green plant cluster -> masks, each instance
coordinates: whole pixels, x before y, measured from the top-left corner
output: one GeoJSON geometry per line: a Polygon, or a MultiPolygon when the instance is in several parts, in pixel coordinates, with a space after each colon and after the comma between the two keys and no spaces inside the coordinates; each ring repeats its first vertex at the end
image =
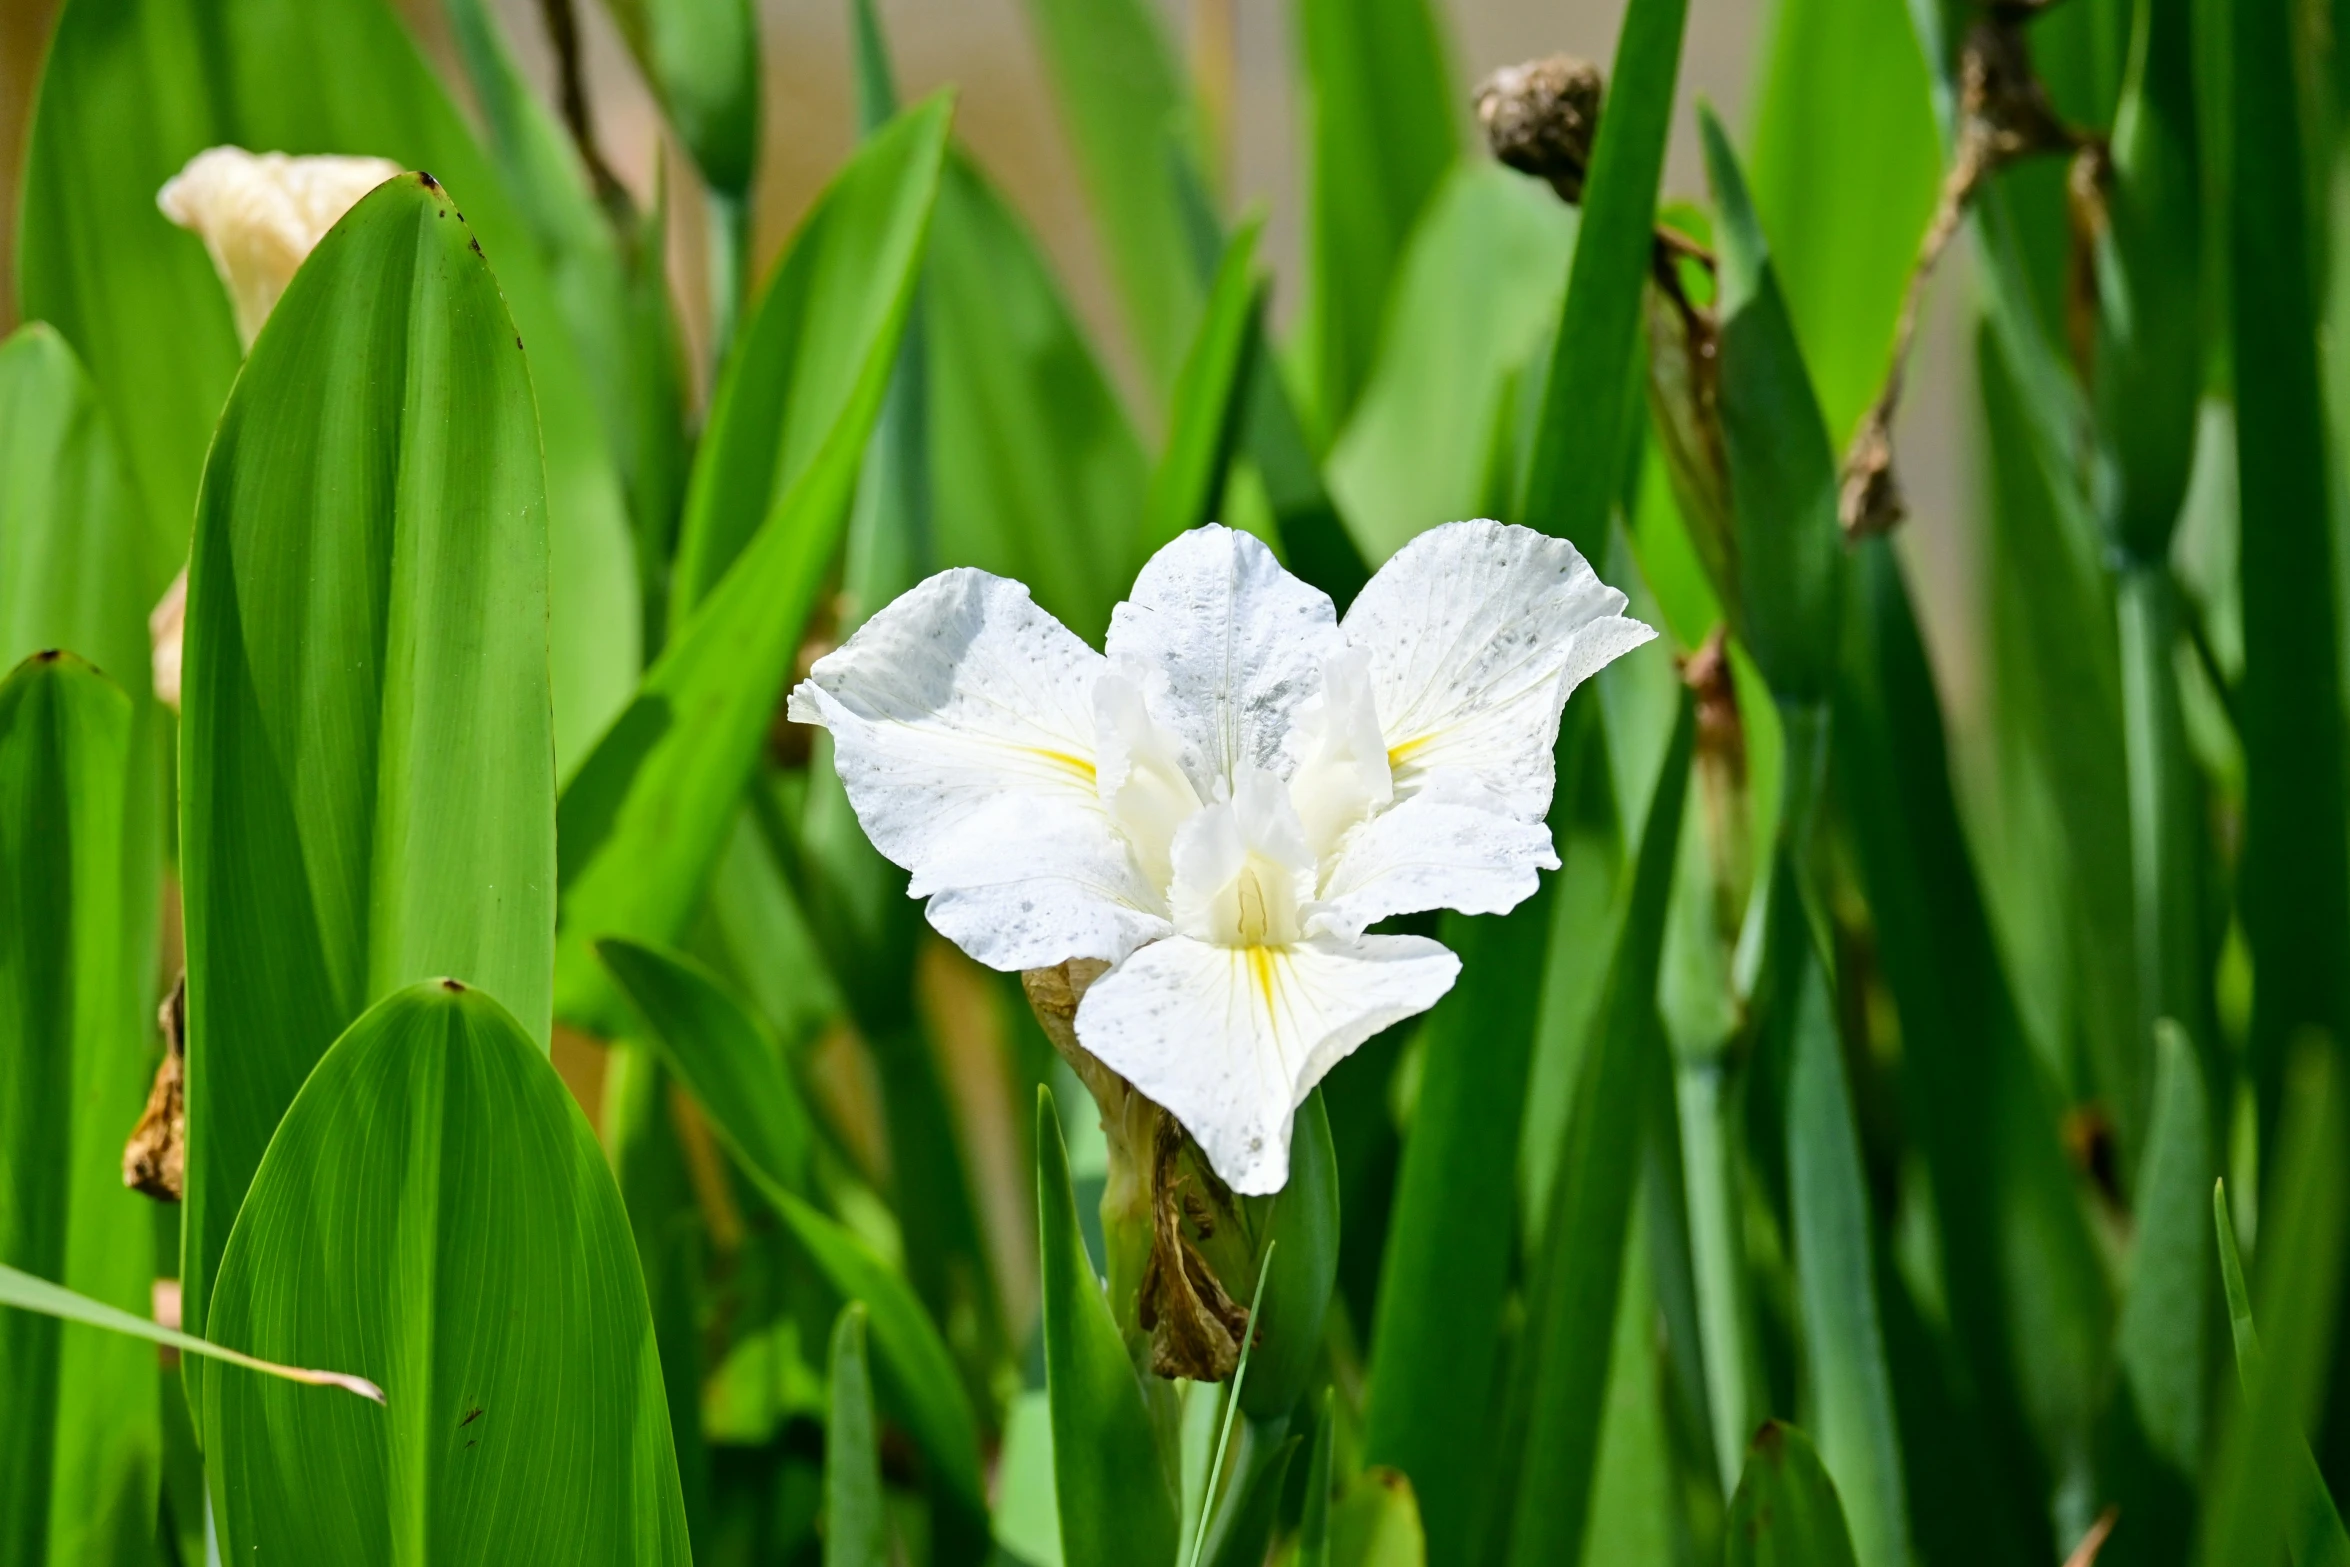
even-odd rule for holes
{"type": "Polygon", "coordinates": [[[848,4],[859,143],[764,272],[750,250],[762,85],[751,0],[607,0],[699,184],[640,211],[600,159],[571,72],[542,100],[485,0],[440,0],[444,80],[384,0],[66,0],[48,45],[19,188],[16,333],[0,346],[0,1381],[0,1563],[1001,1563],[1032,1567],[1552,1567],[1556,1564],[2350,1563],[2345,1241],[2350,1238],[2350,623],[2348,14],[2314,0],[1780,0],[1766,10],[1745,136],[1697,108],[1706,199],[1659,205],[1687,0],[1627,0],[1594,136],[1563,173],[1489,158],[1430,0],[1292,0],[1306,256],[1292,332],[1274,333],[1259,214],[1227,210],[1213,105],[1148,0],[1027,0],[1025,10],[1125,321],[1117,377],[1022,219],[955,137],[951,91],[902,107],[873,0],[848,4]],[[1567,707],[1551,826],[1564,865],[1511,914],[1424,922],[1464,959],[1453,993],[1344,1061],[1301,1111],[1289,1186],[1214,1244],[1253,1331],[1229,1386],[1152,1374],[1094,1108],[1020,988],[947,950],[858,828],[824,745],[780,715],[806,660],[935,569],[984,566],[1091,639],[1153,548],[1211,518],[1253,531],[1340,604],[1420,529],[1483,515],[1571,539],[1665,636],[1567,707]],[[157,212],[163,182],[215,145],[398,163],[309,255],[247,353],[204,245],[157,212]],[[1971,477],[1903,524],[1897,391],[1922,317],[1954,326],[1971,477]],[[670,231],[707,220],[707,397],[675,312],[670,231]],[[180,1199],[124,1190],[125,1145],[152,1088],[180,1199]],[[178,706],[154,694],[149,613],[188,568],[178,706]],[[184,967],[184,1052],[150,1022],[184,967]],[[1981,549],[1954,585],[1951,525],[1981,549]]]}

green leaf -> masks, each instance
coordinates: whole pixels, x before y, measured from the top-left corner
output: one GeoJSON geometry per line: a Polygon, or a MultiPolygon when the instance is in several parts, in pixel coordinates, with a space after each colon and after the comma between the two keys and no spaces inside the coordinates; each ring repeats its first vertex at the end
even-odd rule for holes
{"type": "Polygon", "coordinates": [[[1261,298],[1255,260],[1262,218],[1251,218],[1227,242],[1209,287],[1206,304],[1172,392],[1169,438],[1151,482],[1144,552],[1150,554],[1190,529],[1214,520],[1240,430],[1261,298]]]}
{"type": "Polygon", "coordinates": [[[1989,1434],[1981,1449],[2017,1520],[2045,1517],[2047,1455],[2083,1439],[2097,1397],[2093,1374],[2109,1341],[2110,1308],[2103,1268],[2077,1200],[2074,1174],[2057,1139],[2057,1102],[2025,1037],[1993,937],[1953,790],[1941,705],[1892,545],[1873,539],[1855,547],[1847,596],[1847,633],[1834,718],[1835,790],[1846,812],[1875,927],[1879,961],[1902,1029],[1904,1115],[1929,1172],[1939,1265],[1953,1338],[1989,1434]]]}
{"type": "Polygon", "coordinates": [[[825,1494],[824,1567],[884,1567],[889,1558],[889,1534],[872,1391],[866,1356],[867,1311],[861,1303],[852,1302],[843,1308],[833,1330],[830,1355],[829,1402],[825,1436],[825,1494]]]}
{"type": "Polygon", "coordinates": [[[1856,1559],[1835,1486],[1810,1439],[1800,1429],[1776,1420],[1765,1421],[1754,1437],[1731,1505],[1726,1530],[1725,1567],[1853,1567],[1856,1559]]]}
{"type": "Polygon", "coordinates": [[[1044,1355],[1052,1421],[1055,1480],[1064,1558],[1070,1567],[1172,1567],[1180,1539],[1175,1499],[1134,1366],[1084,1246],[1058,1117],[1050,1089],[1039,1086],[1037,1152],[1044,1355]]]}
{"type": "Polygon", "coordinates": [[[760,54],[756,12],[751,0],[607,0],[607,5],[631,51],[704,179],[716,190],[738,199],[747,196],[755,173],[760,137],[760,54]]]}
{"type": "Polygon", "coordinates": [[[199,507],[188,594],[181,839],[188,964],[188,1143],[183,1280],[188,1321],[205,1321],[214,1264],[279,1117],[334,1037],[374,1001],[422,977],[452,974],[500,993],[546,1049],[555,851],[546,626],[548,564],[532,384],[495,282],[443,188],[407,175],[372,193],[325,239],[276,307],[221,418],[199,507]]]}
{"type": "Polygon", "coordinates": [[[665,625],[668,571],[688,463],[682,354],[664,272],[665,204],[661,200],[634,231],[600,204],[576,147],[530,85],[483,0],[441,0],[481,113],[488,149],[507,194],[527,226],[585,375],[629,508],[647,654],[658,650],[665,625]]]}
{"type": "Polygon", "coordinates": [[[681,628],[795,491],[814,482],[819,457],[831,449],[846,417],[885,385],[896,353],[935,193],[952,100],[942,93],[927,100],[866,141],[827,186],[802,223],[730,355],[716,392],[686,504],[673,589],[672,616],[681,628]]]}
{"type": "Polygon", "coordinates": [[[270,1145],[224,1254],[209,1317],[209,1336],[292,1361],[352,1365],[384,1387],[387,1409],[310,1397],[278,1384],[204,1369],[205,1449],[223,1558],[382,1563],[457,1561],[688,1562],[686,1527],[646,1295],[620,1196],[591,1130],[539,1046],[488,993],[445,979],[394,992],[357,1021],[321,1059],[270,1145]]]}
{"type": "Polygon", "coordinates": [[[1296,1111],[1288,1182],[1273,1202],[1264,1234],[1261,1314],[1255,1315],[1247,1383],[1239,1406],[1252,1421],[1269,1422],[1288,1416],[1306,1394],[1311,1379],[1323,1360],[1323,1323],[1335,1285],[1340,1243],[1339,1173],[1326,1110],[1318,1087],[1296,1111]]]}
{"type": "MultiPolygon", "coordinates": [[[[36,652],[0,682],[0,1265],[28,1284],[60,1278],[96,1309],[144,1307],[153,1271],[151,1233],[142,1202],[120,1184],[121,1139],[139,1112],[148,1060],[143,974],[126,970],[125,789],[133,723],[131,703],[92,666],[70,653],[36,652]]],[[[158,1386],[152,1354],[118,1338],[63,1329],[52,1319],[0,1313],[0,1385],[9,1388],[10,1418],[0,1426],[0,1559],[31,1564],[111,1559],[150,1533],[160,1448],[158,1386]]]]}
{"type": "Polygon", "coordinates": [[[1291,1468],[1304,1444],[1300,1437],[1292,1436],[1268,1446],[1229,1506],[1218,1529],[1214,1551],[1206,1560],[1214,1567],[1262,1567],[1272,1545],[1291,1468]]]}
{"type": "Polygon", "coordinates": [[[777,1209],[801,1246],[841,1299],[865,1303],[881,1364],[884,1397],[930,1456],[956,1504],[984,1513],[975,1418],[953,1360],[936,1328],[902,1275],[881,1260],[857,1234],[812,1206],[802,1195],[810,1121],[774,1046],[740,1002],[688,961],[640,944],[605,940],[597,951],[652,1030],[664,1060],[693,1095],[752,1185],[777,1209]]]}
{"type": "Polygon", "coordinates": [[[181,563],[180,543],[154,530],[105,409],[72,349],[51,325],[36,320],[0,342],[0,660],[11,665],[44,646],[61,646],[84,654],[138,701],[150,687],[147,613],[181,563]]]}
{"type": "Polygon", "coordinates": [[[2116,1377],[2105,1417],[2110,1490],[2120,1511],[2110,1548],[2115,1560],[2174,1558],[2192,1532],[2195,1481],[2205,1452],[2207,1356],[2205,1324],[2211,1307],[2204,1196],[2214,1173],[2207,1094],[2197,1059],[2182,1030],[2167,1020],[2157,1025],[2153,1105],[2146,1154],[2135,1184],[2135,1241],[2129,1280],[2115,1332],[2116,1377]]]}
{"type": "Polygon", "coordinates": [[[683,955],[617,938],[596,943],[597,955],[656,1038],[668,1043],[667,1058],[689,1091],[703,1104],[716,1107],[712,1122],[739,1162],[790,1193],[807,1195],[814,1135],[807,1109],[784,1067],[779,1045],[710,971],[683,955]]]}
{"type": "Polygon", "coordinates": [[[1882,1319],[1877,1301],[1869,1200],[1836,1017],[1833,985],[1798,888],[1791,843],[1780,851],[1770,893],[1771,996],[1764,1011],[1786,1079],[1784,1125],[1795,1278],[1802,1311],[1808,1397],[1824,1463],[1838,1481],[1861,1558],[1875,1563],[1907,1560],[1911,1544],[1882,1319]]]}
{"type": "Polygon", "coordinates": [[[1734,522],[1737,593],[1733,622],[1781,702],[1821,701],[1832,683],[1841,626],[1839,614],[1844,548],[1837,513],[1837,467],[1770,255],[1728,138],[1709,110],[1700,115],[1709,172],[1722,216],[1717,235],[1720,273],[1719,406],[1734,522]]]}
{"type": "Polygon", "coordinates": [[[384,0],[75,0],[57,24],[27,152],[18,277],[21,316],[51,321],[82,357],[112,416],[158,536],[176,553],[185,541],[209,444],[240,361],[228,303],[201,242],[161,217],[155,194],[197,151],[227,143],[262,152],[375,154],[439,177],[491,256],[516,335],[527,341],[543,449],[557,765],[567,771],[623,704],[640,662],[625,499],[600,433],[590,379],[574,351],[554,283],[542,272],[532,232],[384,0]]]}
{"type": "Polygon", "coordinates": [[[1155,8],[1143,0],[1028,0],[1026,11],[1047,69],[1132,335],[1151,383],[1163,396],[1176,377],[1201,309],[1202,289],[1192,268],[1183,203],[1174,169],[1176,160],[1197,161],[1191,112],[1155,8]]]}
{"type": "Polygon", "coordinates": [[[951,152],[942,181],[923,286],[931,390],[930,433],[938,565],[976,565],[1029,585],[1037,603],[1081,636],[1098,642],[1140,559],[1140,527],[1146,514],[1149,468],[1138,439],[1032,237],[1017,215],[967,156],[951,152]]]}
{"type": "Polygon", "coordinates": [[[1336,1424],[1335,1389],[1326,1389],[1316,1411],[1312,1442],[1305,1471],[1305,1488],[1295,1567],[1330,1567],[1330,1518],[1333,1490],[1333,1448],[1336,1424]]]}
{"type": "Polygon", "coordinates": [[[1896,321],[1924,230],[1935,208],[1942,171],[1927,68],[1902,0],[1789,0],[1776,8],[1761,60],[1747,174],[1763,228],[1772,236],[1776,273],[1833,442],[1841,451],[1889,367],[1896,321]]]}
{"type": "Polygon", "coordinates": [[[1541,1255],[1535,1261],[1524,1339],[1508,1376],[1508,1409],[1494,1466],[1491,1517],[1499,1538],[1488,1558],[1528,1565],[1572,1559],[1582,1546],[1597,1464],[1624,1259],[1647,1117],[1637,1112],[1667,1066],[1656,1009],[1658,973],[1694,736],[1694,708],[1684,696],[1647,812],[1597,1024],[1582,1065],[1569,1126],[1560,1148],[1541,1255]]]}
{"type": "Polygon", "coordinates": [[[1588,559],[1603,559],[1608,513],[1619,491],[1631,433],[1628,399],[1653,248],[1652,232],[1686,14],[1686,0],[1635,0],[1628,8],[1608,81],[1607,104],[1595,139],[1582,207],[1582,220],[1518,509],[1518,520],[1572,542],[1588,559]]]}
{"type": "MultiPolygon", "coordinates": [[[[1462,959],[1461,977],[1420,1026],[1421,1080],[1389,1220],[1371,1336],[1370,1391],[1363,1440],[1365,1460],[1408,1474],[1442,1562],[1464,1561],[1495,1441],[1489,1409],[1514,1251],[1519,1139],[1538,1018],[1540,974],[1550,943],[1556,889],[1548,878],[1533,896],[1504,916],[1445,916],[1441,939],[1462,959]]],[[[1583,708],[1569,704],[1564,723],[1578,730],[1595,722],[1583,708]]]]}
{"type": "Polygon", "coordinates": [[[2212,1209],[2243,1397],[2205,1495],[2203,1560],[2214,1563],[2270,1559],[2281,1531],[2297,1567],[2337,1567],[2350,1562],[2350,1539],[2305,1437],[2327,1383],[2342,1282],[2345,1180],[2344,1132],[2350,1125],[2342,1091],[2342,1073],[2319,1048],[2303,1052],[2285,1109],[2282,1148],[2267,1184],[2274,1194],[2261,1225],[2261,1312],[2270,1326],[2265,1349],[2256,1331],[2222,1183],[2214,1183],[2212,1209]]]}
{"type": "Polygon", "coordinates": [[[1559,278],[1569,267],[1578,227],[1576,212],[1557,201],[1547,185],[1487,162],[1456,167],[1432,196],[1399,262],[1385,333],[1354,412],[1329,454],[1328,483],[1364,556],[1376,565],[1430,524],[1506,509],[1507,497],[1496,485],[1497,455],[1516,439],[1519,371],[1556,323],[1559,278]]]}
{"type": "Polygon", "coordinates": [[[1460,152],[1459,122],[1443,39],[1427,0],[1298,0],[1292,13],[1303,77],[1309,145],[1306,315],[1300,325],[1299,361],[1307,369],[1309,416],[1324,433],[1341,428],[1370,372],[1394,277],[1415,224],[1460,152]]]}
{"type": "Polygon", "coordinates": [[[809,223],[739,348],[711,420],[695,482],[702,510],[690,518],[677,578],[680,602],[693,602],[631,704],[566,788],[562,801],[563,902],[557,1006],[585,1026],[609,1026],[612,999],[586,945],[608,934],[674,941],[694,909],[730,831],[848,516],[865,449],[887,386],[934,192],[948,124],[948,102],[934,98],[867,143],[809,223]],[[857,317],[866,336],[841,341],[844,322],[818,303],[846,287],[879,314],[857,317]],[[783,484],[779,422],[808,447],[783,484]],[[705,599],[689,595],[698,560],[716,585],[705,599]],[[717,547],[721,527],[741,551],[717,547]],[[812,382],[799,381],[800,347],[812,382]]]}
{"type": "Polygon", "coordinates": [[[1333,1567],[1424,1567],[1428,1559],[1427,1537],[1410,1481],[1391,1468],[1371,1467],[1357,1476],[1331,1510],[1329,1559],[1333,1567]]]}
{"type": "Polygon", "coordinates": [[[2296,68],[2299,49],[2289,11],[2273,6],[2232,5],[2232,153],[2228,221],[2237,430],[2245,666],[2239,698],[2247,784],[2240,906],[2256,975],[2251,1050],[2264,1128],[2275,1124],[2287,1042],[2304,1026],[2324,1027],[2337,1042],[2350,1041],[2350,966],[2350,843],[2346,841],[2342,700],[2322,395],[2296,68]]]}

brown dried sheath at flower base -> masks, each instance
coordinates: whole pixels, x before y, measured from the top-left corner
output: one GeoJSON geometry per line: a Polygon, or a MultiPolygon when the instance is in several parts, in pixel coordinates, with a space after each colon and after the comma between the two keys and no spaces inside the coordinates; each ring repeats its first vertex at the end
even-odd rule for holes
{"type": "MultiPolygon", "coordinates": [[[[1108,1179],[1101,1205],[1109,1257],[1113,1311],[1128,1330],[1149,1335],[1149,1368],[1161,1378],[1216,1382],[1228,1380],[1236,1369],[1250,1313],[1236,1301],[1201,1246],[1221,1233],[1237,1240],[1240,1224],[1219,1225],[1217,1214],[1238,1221],[1237,1203],[1175,1119],[1086,1050],[1075,1038],[1075,1017],[1085,991],[1110,966],[1094,959],[1073,959],[1054,967],[1023,971],[1023,985],[1041,1027],[1097,1103],[1109,1150],[1108,1179]]],[[[1247,1259],[1226,1257],[1226,1268],[1247,1259]]]]}

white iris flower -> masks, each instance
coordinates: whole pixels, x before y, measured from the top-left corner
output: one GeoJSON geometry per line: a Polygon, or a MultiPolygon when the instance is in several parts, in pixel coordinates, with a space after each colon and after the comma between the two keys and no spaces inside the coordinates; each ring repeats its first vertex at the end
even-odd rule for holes
{"type": "Polygon", "coordinates": [[[1098,653],[1033,603],[1024,585],[970,568],[935,575],[875,615],[791,694],[790,717],[830,729],[846,794],[877,849],[908,872],[933,926],[982,964],[1014,972],[1090,957],[1113,965],[1085,993],[1074,1023],[1081,1045],[1176,1117],[1235,1192],[1268,1195],[1286,1182],[1293,1113],[1328,1069],[1377,1032],[1432,1005],[1454,984],[1460,961],[1435,940],[1364,932],[1379,919],[1438,908],[1498,914],[1526,898],[1557,860],[1545,821],[1554,786],[1553,748],[1564,700],[1582,680],[1653,636],[1571,545],[1521,527],[1472,520],[1416,537],[1370,580],[1341,624],[1327,596],[1289,574],[1254,537],[1212,525],[1183,535],[1148,561],[1098,653]]]}

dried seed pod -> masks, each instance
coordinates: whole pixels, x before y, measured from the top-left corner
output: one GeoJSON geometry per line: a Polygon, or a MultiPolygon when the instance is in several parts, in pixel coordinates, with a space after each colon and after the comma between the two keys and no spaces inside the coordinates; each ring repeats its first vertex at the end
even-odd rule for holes
{"type": "Polygon", "coordinates": [[[1476,112],[1494,157],[1505,165],[1547,180],[1566,203],[1579,205],[1602,105],[1604,85],[1600,70],[1588,61],[1561,54],[1498,70],[1476,88],[1476,112]]]}

